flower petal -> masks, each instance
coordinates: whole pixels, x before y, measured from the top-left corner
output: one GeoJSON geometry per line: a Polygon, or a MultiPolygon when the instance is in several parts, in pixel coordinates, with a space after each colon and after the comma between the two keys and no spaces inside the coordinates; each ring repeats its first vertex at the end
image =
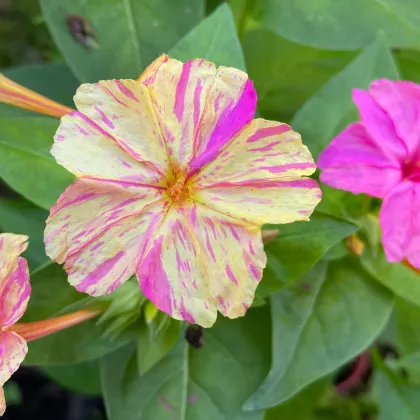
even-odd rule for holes
{"type": "Polygon", "coordinates": [[[8,233],[0,233],[0,279],[5,279],[16,266],[17,260],[20,255],[27,249],[28,245],[27,243],[28,237],[24,235],[19,235],[8,233]]]}
{"type": "Polygon", "coordinates": [[[233,220],[195,203],[189,202],[181,208],[172,208],[155,236],[152,244],[139,264],[137,273],[143,293],[161,310],[166,312],[174,318],[209,327],[215,322],[218,308],[225,316],[233,318],[244,315],[248,307],[252,302],[255,290],[261,277],[266,260],[259,228],[237,223],[233,220]]]}
{"type": "Polygon", "coordinates": [[[419,269],[420,267],[420,185],[415,182],[405,180],[395,187],[391,191],[385,198],[382,205],[380,213],[380,224],[382,232],[382,240],[387,259],[391,262],[399,262],[406,258],[410,264],[419,269]]]}
{"type": "Polygon", "coordinates": [[[22,86],[14,82],[0,73],[0,101],[11,105],[47,115],[59,118],[72,111],[72,109],[60,104],[22,86]]]}
{"type": "Polygon", "coordinates": [[[159,184],[161,176],[153,166],[146,162],[140,162],[131,156],[127,150],[122,149],[115,139],[81,113],[76,111],[62,117],[60,125],[55,136],[55,141],[51,151],[57,162],[77,176],[87,176],[121,180],[136,183],[159,184]]]}
{"type": "Polygon", "coordinates": [[[110,293],[134,274],[136,264],[142,252],[166,212],[167,201],[162,199],[159,190],[136,189],[126,193],[106,186],[102,190],[95,185],[85,180],[79,180],[68,188],[59,200],[48,220],[45,238],[47,254],[55,261],[65,262],[64,268],[69,276],[69,282],[78,290],[94,296],[98,296],[110,293]]]}
{"type": "Polygon", "coordinates": [[[19,367],[26,355],[28,348],[25,340],[17,334],[11,331],[4,331],[0,337],[0,386],[3,386],[4,384],[19,367]]]}
{"type": "Polygon", "coordinates": [[[50,215],[46,222],[45,241],[47,254],[55,261],[62,263],[71,255],[78,251],[92,241],[98,241],[102,233],[125,218],[141,213],[145,207],[162,198],[162,190],[151,187],[144,187],[137,185],[126,185],[117,181],[113,182],[87,179],[78,179],[66,189],[59,198],[56,204],[51,208],[50,215]]]}
{"type": "Polygon", "coordinates": [[[397,135],[404,143],[411,154],[415,152],[418,146],[420,129],[420,88],[417,84],[406,81],[393,81],[385,79],[381,79],[373,82],[368,89],[371,96],[388,115],[392,121],[397,135]]]}
{"type": "Polygon", "coordinates": [[[267,223],[288,223],[300,220],[308,220],[315,207],[321,199],[321,191],[316,181],[307,178],[288,181],[275,181],[260,183],[245,183],[241,185],[233,185],[228,183],[202,189],[192,190],[191,198],[216,211],[239,220],[259,225],[267,223]]]}
{"type": "Polygon", "coordinates": [[[26,310],[31,292],[31,288],[29,278],[28,264],[25,258],[18,257],[15,266],[6,278],[0,278],[0,325],[4,328],[11,326],[21,318],[26,310]]]}
{"type": "Polygon", "coordinates": [[[360,89],[353,89],[352,98],[353,96],[353,101],[357,106],[363,123],[372,140],[377,146],[390,161],[403,161],[407,156],[407,149],[404,143],[396,134],[393,122],[389,115],[385,112],[368,92],[360,89]]]}
{"type": "Polygon", "coordinates": [[[5,412],[6,408],[6,403],[4,394],[4,390],[3,387],[0,387],[0,416],[3,416],[5,412]]]}
{"type": "Polygon", "coordinates": [[[105,132],[114,139],[121,148],[126,151],[135,159],[140,162],[145,161],[155,166],[160,173],[166,175],[169,168],[168,155],[165,151],[165,145],[148,90],[141,82],[134,80],[108,80],[92,84],[84,84],[79,87],[74,98],[77,109],[101,128],[105,132]]]}
{"type": "Polygon", "coordinates": [[[240,133],[223,151],[216,159],[203,168],[191,181],[199,188],[216,184],[223,182],[236,183],[285,179],[295,179],[305,175],[310,175],[315,171],[316,166],[307,147],[303,145],[299,134],[295,132],[286,124],[260,119],[256,119],[243,129],[240,133]]]}
{"type": "Polygon", "coordinates": [[[186,163],[191,159],[193,152],[193,143],[194,135],[198,128],[205,105],[207,93],[214,80],[216,73],[216,69],[214,64],[205,60],[199,59],[188,61],[184,64],[177,60],[170,59],[166,61],[160,61],[160,65],[156,65],[148,71],[149,76],[144,78],[143,84],[148,88],[162,132],[165,137],[168,152],[176,173],[185,167],[186,163]]]}
{"type": "Polygon", "coordinates": [[[192,165],[194,172],[206,161],[213,159],[224,145],[248,123],[254,116],[256,104],[256,94],[251,81],[245,73],[237,69],[221,67],[216,70],[214,64],[202,59],[190,60],[184,64],[176,60],[162,56],[143,73],[141,79],[149,89],[160,125],[167,141],[167,147],[176,171],[183,168],[194,157],[192,165]]]}
{"type": "Polygon", "coordinates": [[[349,126],[334,139],[331,143],[321,154],[318,161],[318,165],[322,172],[320,178],[322,182],[335,188],[346,190],[356,194],[360,193],[364,193],[374,197],[382,198],[386,195],[388,191],[400,181],[402,177],[402,172],[399,163],[393,159],[389,159],[378,146],[366,130],[364,123],[354,123],[349,126]]]}

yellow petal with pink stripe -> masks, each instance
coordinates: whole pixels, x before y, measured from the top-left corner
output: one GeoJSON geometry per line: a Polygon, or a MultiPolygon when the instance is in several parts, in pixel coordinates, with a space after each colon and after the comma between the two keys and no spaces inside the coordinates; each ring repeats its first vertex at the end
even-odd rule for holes
{"type": "Polygon", "coordinates": [[[316,166],[307,147],[303,145],[299,134],[291,130],[289,125],[262,119],[256,119],[243,129],[238,136],[229,143],[215,160],[207,164],[192,180],[195,186],[199,188],[227,182],[233,183],[258,182],[276,180],[288,180],[310,175],[315,171],[316,166]]]}
{"type": "Polygon", "coordinates": [[[13,324],[22,317],[26,309],[29,299],[31,290],[27,260],[19,256],[27,247],[27,237],[23,235],[17,235],[6,233],[0,235],[0,328],[5,328],[13,324]]]}
{"type": "Polygon", "coordinates": [[[300,220],[308,220],[315,207],[321,199],[321,191],[316,181],[307,178],[288,181],[275,181],[260,183],[245,183],[241,185],[221,183],[217,186],[194,190],[191,194],[191,198],[219,212],[243,221],[259,225],[267,223],[289,223],[300,220]]]}
{"type": "Polygon", "coordinates": [[[25,340],[17,334],[11,331],[4,331],[0,337],[0,386],[2,387],[4,384],[19,367],[26,355],[28,348],[25,340]]]}
{"type": "Polygon", "coordinates": [[[137,273],[143,293],[161,310],[166,312],[176,319],[182,319],[208,328],[215,322],[218,310],[226,316],[233,318],[244,315],[252,300],[266,262],[259,228],[239,223],[231,218],[218,214],[207,208],[189,201],[181,207],[171,208],[165,220],[156,233],[153,242],[138,266],[137,273]]]}
{"type": "Polygon", "coordinates": [[[159,126],[148,90],[141,82],[133,80],[109,80],[91,84],[84,84],[79,87],[74,98],[77,109],[117,142],[119,146],[139,162],[147,162],[155,167],[163,176],[168,172],[169,166],[168,155],[165,151],[165,142],[159,126]]]}
{"type": "Polygon", "coordinates": [[[58,103],[32,91],[14,82],[0,73],[0,101],[11,105],[47,115],[59,118],[72,111],[72,109],[58,103]]]}
{"type": "Polygon", "coordinates": [[[157,185],[165,182],[155,167],[149,163],[136,160],[127,150],[122,148],[118,141],[94,122],[79,112],[75,111],[62,118],[60,125],[55,136],[55,141],[51,151],[57,162],[63,166],[78,177],[84,176],[123,181],[130,183],[144,183],[157,185]]]}
{"type": "Polygon", "coordinates": [[[3,387],[0,387],[0,416],[4,416],[3,415],[5,412],[6,408],[6,404],[5,400],[4,391],[3,387]]]}

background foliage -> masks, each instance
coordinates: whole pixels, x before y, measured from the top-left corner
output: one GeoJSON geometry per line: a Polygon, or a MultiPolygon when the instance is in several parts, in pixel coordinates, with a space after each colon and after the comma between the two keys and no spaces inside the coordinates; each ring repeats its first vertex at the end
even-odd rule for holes
{"type": "MultiPolygon", "coordinates": [[[[166,419],[286,420],[375,419],[413,420],[420,418],[420,276],[401,264],[387,264],[378,240],[377,203],[364,196],[357,196],[323,187],[324,197],[310,221],[266,228],[278,229],[279,234],[266,248],[269,260],[255,302],[245,318],[232,321],[220,316],[215,326],[205,332],[197,349],[184,340],[186,326],[167,318],[145,301],[134,281],[99,302],[106,311],[102,317],[32,343],[25,364],[38,366],[63,386],[89,395],[103,394],[109,420],[166,419]],[[367,244],[362,256],[351,255],[345,240],[356,232],[367,244]],[[363,375],[356,376],[359,360],[369,360],[363,375]]],[[[366,88],[375,78],[409,79],[420,83],[420,6],[416,0],[235,0],[41,0],[39,6],[31,2],[1,0],[0,5],[0,43],[0,63],[6,76],[48,97],[70,106],[79,83],[114,78],[134,78],[163,51],[182,61],[201,56],[218,64],[247,70],[259,94],[258,113],[264,118],[287,122],[302,136],[315,158],[345,126],[359,117],[350,97],[352,88],[366,88]],[[85,24],[82,32],[72,32],[66,21],[71,14],[83,17],[85,24]]],[[[59,121],[0,104],[0,230],[30,235],[31,245],[26,253],[30,265],[33,294],[24,320],[29,321],[67,312],[92,304],[92,300],[69,287],[64,271],[46,258],[42,238],[48,209],[73,178],[48,152],[59,121]]]]}

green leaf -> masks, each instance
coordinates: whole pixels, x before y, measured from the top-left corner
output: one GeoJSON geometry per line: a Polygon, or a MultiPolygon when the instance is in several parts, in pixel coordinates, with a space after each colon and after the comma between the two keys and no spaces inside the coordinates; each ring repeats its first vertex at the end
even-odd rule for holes
{"type": "MultiPolygon", "coordinates": [[[[16,67],[2,71],[5,76],[27,88],[31,89],[36,92],[65,105],[73,107],[73,98],[79,83],[70,70],[64,63],[48,63],[50,64],[16,67]]],[[[18,108],[13,107],[5,104],[0,104],[0,116],[4,117],[17,116],[39,116],[40,114],[35,113],[18,108]]]]}
{"type": "Polygon", "coordinates": [[[392,369],[401,372],[405,372],[410,383],[415,383],[416,385],[420,385],[420,350],[413,353],[410,353],[391,362],[389,364],[392,369]]]}
{"type": "Polygon", "coordinates": [[[245,318],[229,320],[220,316],[214,327],[205,331],[205,345],[200,349],[193,349],[183,339],[169,355],[143,376],[138,375],[136,363],[135,346],[128,346],[103,358],[101,363],[103,392],[109,420],[141,420],[156,419],[162,420],[185,419],[197,420],[212,419],[247,420],[261,420],[262,412],[244,413],[241,408],[244,401],[266,374],[270,357],[270,344],[269,335],[270,321],[267,307],[249,310],[245,318]]]}
{"type": "Polygon", "coordinates": [[[182,323],[176,320],[168,319],[167,326],[158,333],[154,335],[147,324],[143,324],[140,330],[137,354],[138,367],[140,375],[143,375],[156,365],[161,360],[166,356],[171,349],[175,346],[179,339],[182,327],[182,323]]]}
{"type": "Polygon", "coordinates": [[[388,371],[377,370],[375,374],[373,391],[377,398],[379,405],[379,413],[378,420],[416,420],[419,418],[420,406],[420,387],[415,387],[408,384],[400,378],[388,371]]]}
{"type": "Polygon", "coordinates": [[[101,394],[100,373],[99,360],[94,360],[92,361],[86,362],[74,365],[54,366],[44,366],[41,370],[45,373],[56,383],[65,388],[78,393],[96,396],[101,394]]]}
{"type": "Polygon", "coordinates": [[[341,70],[355,56],[355,52],[335,52],[306,47],[289,41],[268,30],[258,29],[247,32],[243,40],[243,46],[249,75],[253,81],[258,94],[258,109],[265,118],[284,121],[290,121],[295,112],[330,79],[333,75],[341,70]]]}
{"type": "Polygon", "coordinates": [[[269,375],[257,391],[247,402],[245,408],[251,410],[255,410],[272,407],[283,402],[292,397],[301,389],[319,378],[323,377],[354,357],[371,344],[386,324],[392,310],[393,303],[392,296],[384,289],[373,281],[363,270],[356,259],[348,258],[328,264],[324,262],[317,265],[298,282],[287,288],[283,289],[272,297],[273,346],[272,366],[269,375]]]}
{"type": "Polygon", "coordinates": [[[420,83],[420,52],[411,50],[394,50],[394,56],[398,64],[399,69],[403,80],[408,80],[412,81],[416,83],[420,83]]]}
{"type": "Polygon", "coordinates": [[[291,123],[292,127],[301,134],[305,144],[309,147],[316,160],[319,154],[342,129],[351,122],[358,119],[357,110],[351,99],[351,92],[353,88],[367,88],[373,80],[383,77],[398,79],[398,72],[391,54],[380,36],[373,43],[368,46],[347,66],[316,93],[297,113],[291,123]]]}
{"type": "Polygon", "coordinates": [[[245,70],[245,63],[240,42],[237,36],[235,25],[230,8],[227,4],[223,4],[191,31],[170,50],[170,56],[183,61],[195,58],[203,58],[213,62],[218,66],[230,66],[245,70]]]}
{"type": "Polygon", "coordinates": [[[279,231],[278,236],[265,247],[268,258],[267,266],[264,271],[263,279],[258,288],[257,293],[259,297],[269,296],[287,284],[299,278],[320,260],[328,250],[345,238],[353,233],[357,230],[356,226],[347,222],[315,212],[311,217],[310,222],[297,222],[292,224],[282,225],[271,225],[270,228],[276,227],[279,231]]]}
{"type": "Polygon", "coordinates": [[[43,208],[48,209],[55,203],[58,197],[75,177],[58,164],[49,152],[53,142],[53,137],[60,121],[50,118],[32,117],[30,118],[0,118],[0,176],[15,190],[34,203],[43,208]]]}
{"type": "Polygon", "coordinates": [[[301,0],[266,0],[259,9],[260,14],[258,18],[265,24],[281,35],[297,43],[320,48],[343,50],[348,49],[357,49],[364,46],[379,33],[382,32],[386,35],[387,45],[394,47],[418,46],[420,33],[420,17],[417,0],[357,0],[313,0],[309,1],[301,0]]]}
{"type": "Polygon", "coordinates": [[[101,79],[126,78],[136,79],[147,65],[160,54],[168,50],[183,36],[200,21],[204,13],[204,0],[153,0],[95,0],[91,1],[79,0],[41,0],[43,15],[58,47],[76,76],[83,82],[95,82],[101,79]],[[67,20],[72,14],[84,19],[84,25],[88,33],[87,37],[89,46],[81,40],[77,40],[68,27],[67,20]]]}
{"type": "Polygon", "coordinates": [[[289,420],[308,420],[322,397],[326,392],[327,389],[330,384],[330,378],[327,382],[325,379],[313,383],[299,392],[299,393],[289,400],[278,406],[267,410],[264,420],[282,420],[280,419],[289,420]]]}
{"type": "Polygon", "coordinates": [[[402,264],[390,263],[387,261],[382,249],[374,249],[374,250],[366,248],[362,254],[361,261],[366,270],[379,282],[393,292],[397,296],[408,301],[420,306],[420,281],[419,274],[410,269],[402,264]]]}
{"type": "Polygon", "coordinates": [[[29,246],[23,255],[28,261],[30,269],[34,269],[47,261],[48,257],[46,256],[44,247],[43,236],[45,225],[45,221],[48,216],[47,212],[24,199],[19,198],[15,199],[0,197],[0,229],[5,232],[12,232],[18,234],[23,234],[29,236],[29,246]]]}
{"type": "Polygon", "coordinates": [[[405,355],[419,351],[420,351],[420,336],[418,333],[420,322],[420,306],[414,304],[402,299],[396,299],[395,311],[398,345],[403,355],[405,355]]]}

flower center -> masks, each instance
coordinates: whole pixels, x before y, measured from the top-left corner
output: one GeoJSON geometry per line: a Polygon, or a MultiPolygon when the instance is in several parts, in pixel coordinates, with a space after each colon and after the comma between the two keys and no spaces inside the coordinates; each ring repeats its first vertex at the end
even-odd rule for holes
{"type": "Polygon", "coordinates": [[[414,160],[407,160],[403,168],[403,176],[405,179],[409,179],[413,181],[420,181],[420,160],[416,159],[412,159],[414,160]]]}
{"type": "Polygon", "coordinates": [[[190,189],[189,187],[185,185],[185,178],[186,177],[182,176],[170,187],[166,190],[173,201],[173,202],[177,202],[182,201],[187,198],[189,197],[190,189]]]}

